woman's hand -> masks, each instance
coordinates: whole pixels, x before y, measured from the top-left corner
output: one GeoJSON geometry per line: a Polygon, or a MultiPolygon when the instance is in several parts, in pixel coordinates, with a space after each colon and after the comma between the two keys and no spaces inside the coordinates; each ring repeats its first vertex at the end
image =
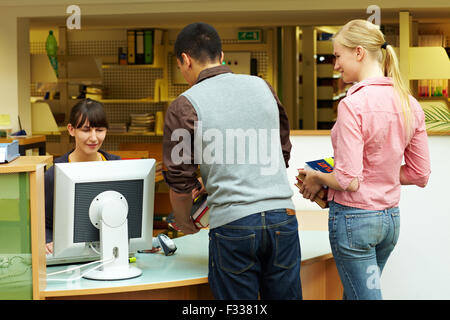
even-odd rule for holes
{"type": "Polygon", "coordinates": [[[318,172],[314,170],[312,170],[298,169],[299,176],[302,178],[302,184],[300,188],[300,192],[306,200],[307,199],[313,201],[318,192],[322,189],[322,185],[318,180],[318,172]]]}

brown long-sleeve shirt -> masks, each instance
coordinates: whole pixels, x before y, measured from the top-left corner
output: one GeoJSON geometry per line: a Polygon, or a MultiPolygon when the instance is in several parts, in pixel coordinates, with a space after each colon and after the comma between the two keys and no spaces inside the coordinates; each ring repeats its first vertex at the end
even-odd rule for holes
{"type": "MultiPolygon", "coordinates": [[[[177,99],[173,101],[166,112],[164,128],[163,147],[163,162],[167,170],[163,172],[164,178],[169,187],[178,193],[188,193],[200,186],[197,177],[198,164],[194,164],[194,124],[198,119],[196,111],[188,99],[181,94],[177,99]],[[179,128],[183,128],[189,131],[192,141],[191,159],[190,164],[186,163],[176,164],[171,160],[172,149],[180,142],[176,141],[171,141],[172,132],[179,128]]],[[[289,137],[290,128],[288,119],[284,108],[272,87],[267,83],[278,105],[280,124],[280,138],[283,156],[287,168],[292,146],[289,137]]],[[[217,66],[200,71],[196,84],[208,78],[216,76],[220,74],[232,72],[227,66],[217,66]]]]}

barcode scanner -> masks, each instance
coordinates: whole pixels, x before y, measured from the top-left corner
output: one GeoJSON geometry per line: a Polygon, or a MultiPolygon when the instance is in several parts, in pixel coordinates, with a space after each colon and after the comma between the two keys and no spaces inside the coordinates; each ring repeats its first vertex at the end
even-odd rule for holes
{"type": "Polygon", "coordinates": [[[157,237],[162,248],[164,252],[165,256],[173,255],[177,249],[177,248],[173,240],[171,239],[166,235],[162,233],[157,236],[157,237]]]}

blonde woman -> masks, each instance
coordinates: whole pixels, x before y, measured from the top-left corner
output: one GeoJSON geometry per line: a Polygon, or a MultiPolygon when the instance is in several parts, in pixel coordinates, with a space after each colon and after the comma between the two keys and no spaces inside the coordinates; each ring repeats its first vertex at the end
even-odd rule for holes
{"type": "Polygon", "coordinates": [[[364,20],[354,20],[347,23],[333,38],[334,54],[336,59],[334,68],[341,73],[345,83],[355,83],[348,91],[346,97],[339,103],[337,120],[331,132],[331,136],[335,160],[335,171],[329,174],[300,170],[306,177],[301,192],[304,198],[312,199],[323,184],[329,187],[328,199],[330,203],[329,216],[329,237],[332,250],[344,289],[344,299],[381,299],[380,276],[388,258],[395,246],[399,236],[400,219],[398,206],[401,185],[412,184],[423,187],[427,184],[430,173],[430,162],[424,118],[424,114],[419,104],[410,94],[400,75],[396,55],[392,47],[385,42],[384,36],[377,26],[364,20]]]}

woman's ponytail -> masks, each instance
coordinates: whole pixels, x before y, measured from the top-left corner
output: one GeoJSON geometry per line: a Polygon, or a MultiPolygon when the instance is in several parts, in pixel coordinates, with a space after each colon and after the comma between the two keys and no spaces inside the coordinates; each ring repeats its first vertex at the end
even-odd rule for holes
{"type": "Polygon", "coordinates": [[[384,62],[384,70],[385,76],[391,77],[394,84],[394,88],[399,96],[403,114],[404,118],[404,122],[405,130],[407,141],[409,141],[412,136],[413,122],[412,111],[409,98],[410,96],[410,91],[408,87],[404,81],[400,72],[399,64],[398,59],[393,47],[387,44],[386,48],[386,52],[384,62]]]}

